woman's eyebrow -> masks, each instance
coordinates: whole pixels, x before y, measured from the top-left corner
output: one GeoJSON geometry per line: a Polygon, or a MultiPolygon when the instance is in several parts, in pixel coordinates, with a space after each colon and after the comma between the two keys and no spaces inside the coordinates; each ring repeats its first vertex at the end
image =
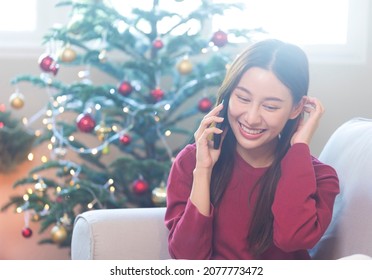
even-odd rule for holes
{"type": "Polygon", "coordinates": [[[235,88],[243,91],[249,94],[251,94],[251,92],[247,89],[243,87],[239,86],[238,86],[235,88]]]}

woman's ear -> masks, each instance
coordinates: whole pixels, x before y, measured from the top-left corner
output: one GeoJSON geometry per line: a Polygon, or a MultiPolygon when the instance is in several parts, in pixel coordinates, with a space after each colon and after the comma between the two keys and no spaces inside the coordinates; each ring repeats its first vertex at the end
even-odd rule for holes
{"type": "Polygon", "coordinates": [[[303,111],[305,105],[307,101],[307,97],[305,96],[303,96],[300,102],[299,102],[293,107],[290,115],[290,119],[294,119],[298,117],[303,111]]]}

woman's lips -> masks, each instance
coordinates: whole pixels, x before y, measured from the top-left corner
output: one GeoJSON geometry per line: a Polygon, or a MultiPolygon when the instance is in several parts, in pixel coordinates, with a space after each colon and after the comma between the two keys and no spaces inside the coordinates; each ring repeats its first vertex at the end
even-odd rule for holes
{"type": "Polygon", "coordinates": [[[262,135],[266,130],[264,129],[249,128],[240,123],[239,122],[240,131],[243,137],[247,139],[252,140],[260,138],[262,135]]]}

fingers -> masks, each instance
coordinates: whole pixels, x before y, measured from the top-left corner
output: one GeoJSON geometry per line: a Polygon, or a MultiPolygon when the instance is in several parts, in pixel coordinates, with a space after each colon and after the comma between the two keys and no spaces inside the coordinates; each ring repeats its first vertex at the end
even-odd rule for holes
{"type": "Polygon", "coordinates": [[[218,134],[223,132],[219,129],[214,126],[215,123],[219,123],[223,122],[224,118],[218,116],[224,105],[220,104],[203,117],[199,127],[195,133],[194,134],[195,140],[197,140],[203,135],[206,137],[214,133],[218,134]]]}
{"type": "Polygon", "coordinates": [[[311,97],[307,96],[306,99],[304,107],[304,111],[307,113],[312,114],[316,114],[321,115],[323,114],[325,110],[324,107],[320,101],[320,100],[314,97],[311,97]]]}
{"type": "Polygon", "coordinates": [[[300,122],[296,132],[293,136],[291,140],[291,144],[298,143],[303,143],[310,144],[311,139],[317,128],[319,123],[320,119],[324,112],[324,108],[321,102],[317,98],[313,97],[306,97],[304,106],[303,111],[308,114],[307,118],[304,120],[303,118],[300,122]]]}
{"type": "MultiPolygon", "coordinates": [[[[212,142],[214,133],[215,134],[219,134],[223,133],[223,130],[214,126],[206,125],[206,127],[205,129],[205,125],[201,124],[199,128],[194,134],[195,141],[200,143],[205,141],[206,145],[207,143],[209,147],[212,142]]],[[[215,118],[219,118],[218,120],[219,122],[221,118],[223,121],[223,118],[217,117],[215,118]]],[[[208,122],[206,123],[209,123],[209,119],[208,122]]]]}

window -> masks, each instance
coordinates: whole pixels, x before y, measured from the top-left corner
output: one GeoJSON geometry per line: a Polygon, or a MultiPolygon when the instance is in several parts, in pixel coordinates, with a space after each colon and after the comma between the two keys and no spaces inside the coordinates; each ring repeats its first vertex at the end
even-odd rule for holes
{"type": "Polygon", "coordinates": [[[0,10],[0,56],[34,56],[39,54],[45,48],[42,44],[42,38],[51,27],[57,23],[66,23],[67,19],[67,11],[62,8],[56,8],[55,5],[62,1],[58,0],[26,0],[12,0],[3,5],[0,10]]]}
{"type": "MultiPolygon", "coordinates": [[[[213,23],[213,28],[217,29],[244,25],[248,28],[255,28],[260,27],[268,32],[268,37],[273,37],[301,45],[309,55],[309,59],[313,62],[337,62],[360,63],[365,61],[367,40],[367,36],[368,0],[283,0],[279,1],[275,0],[245,0],[245,11],[239,11],[235,10],[227,13],[224,17],[216,18],[213,23]]],[[[225,2],[222,0],[213,0],[216,2],[225,2]]]]}
{"type": "MultiPolygon", "coordinates": [[[[311,62],[321,62],[364,63],[366,58],[369,0],[239,0],[233,1],[244,3],[246,8],[243,12],[236,9],[226,12],[225,17],[215,17],[210,25],[201,27],[191,21],[190,26],[185,26],[191,34],[202,28],[225,29],[244,26],[248,28],[263,27],[271,37],[275,37],[301,45],[308,54],[311,62]]],[[[0,10],[0,55],[15,53],[19,54],[19,49],[26,49],[35,50],[35,52],[22,52],[23,55],[34,55],[44,49],[41,45],[43,35],[56,23],[66,24],[69,11],[62,7],[54,7],[61,0],[30,0],[26,1],[20,0],[12,0],[0,10]]],[[[200,5],[200,0],[187,1],[161,0],[158,2],[167,9],[181,13],[187,13],[200,5]]],[[[134,5],[142,10],[152,6],[152,0],[131,1],[115,0],[106,0],[125,16],[134,5]]],[[[170,18],[163,21],[159,26],[165,33],[167,27],[171,25],[166,21],[178,20],[170,18]]],[[[209,0],[217,2],[228,2],[228,0],[209,0]]]]}
{"type": "Polygon", "coordinates": [[[0,32],[11,32],[34,31],[36,28],[36,0],[30,0],[26,1],[18,0],[13,0],[0,8],[0,32]],[[22,7],[22,9],[19,8],[22,7]]]}
{"type": "MultiPolygon", "coordinates": [[[[366,58],[367,34],[367,24],[369,0],[253,0],[235,0],[244,4],[246,8],[242,11],[235,9],[227,11],[224,16],[216,16],[211,24],[214,30],[240,27],[244,26],[248,28],[262,28],[269,33],[263,37],[274,37],[300,45],[307,52],[311,62],[332,63],[364,63],[366,58]]],[[[159,3],[167,8],[180,13],[187,13],[189,8],[193,9],[200,4],[200,1],[185,1],[161,0],[159,3]]],[[[125,8],[121,0],[110,0],[115,6],[124,13],[129,10],[127,4],[125,8]]],[[[143,9],[153,6],[143,0],[130,5],[143,9]]],[[[226,0],[209,0],[220,3],[229,2],[226,0]]],[[[165,29],[168,23],[164,22],[165,29]]],[[[194,26],[195,29],[201,26],[194,26]]]]}
{"type": "MultiPolygon", "coordinates": [[[[241,26],[253,27],[261,27],[273,36],[295,43],[307,45],[322,44],[345,44],[347,40],[348,10],[349,0],[283,0],[279,1],[275,0],[245,0],[245,11],[230,11],[223,17],[216,19],[213,25],[217,28],[221,28],[241,26]]],[[[213,0],[216,2],[225,2],[220,0],[213,0]]]]}

